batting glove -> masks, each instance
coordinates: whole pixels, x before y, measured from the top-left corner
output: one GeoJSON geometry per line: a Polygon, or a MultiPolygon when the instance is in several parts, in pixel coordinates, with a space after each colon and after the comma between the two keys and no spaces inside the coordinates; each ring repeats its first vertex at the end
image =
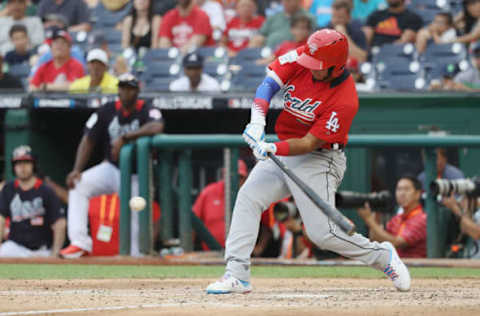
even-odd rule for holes
{"type": "Polygon", "coordinates": [[[268,159],[268,153],[272,153],[275,154],[277,150],[277,148],[275,144],[262,141],[259,141],[254,148],[252,148],[254,156],[255,156],[257,160],[264,160],[268,159]]]}
{"type": "Polygon", "coordinates": [[[263,141],[265,137],[264,127],[265,126],[257,123],[251,123],[246,126],[246,127],[242,135],[246,143],[253,149],[256,145],[258,142],[263,141]]]}

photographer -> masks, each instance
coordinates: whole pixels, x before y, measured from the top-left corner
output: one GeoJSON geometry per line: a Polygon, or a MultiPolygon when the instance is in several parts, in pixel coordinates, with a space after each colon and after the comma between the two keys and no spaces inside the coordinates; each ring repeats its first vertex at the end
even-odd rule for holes
{"type": "MultiPolygon", "coordinates": [[[[469,236],[475,241],[477,249],[480,245],[480,213],[477,209],[477,211],[472,218],[469,214],[470,213],[465,211],[466,208],[459,203],[457,201],[453,193],[448,197],[443,197],[442,204],[452,212],[459,220],[460,228],[463,233],[469,236]]],[[[480,259],[480,252],[477,250],[476,253],[470,258],[480,259]]],[[[467,200],[465,198],[462,202],[467,200]]],[[[477,202],[477,206],[478,208],[478,200],[477,202]]]]}
{"type": "Polygon", "coordinates": [[[427,217],[423,210],[420,200],[422,191],[422,185],[417,179],[411,176],[403,176],[398,180],[395,193],[396,201],[399,207],[403,208],[403,213],[396,215],[387,223],[385,228],[375,220],[375,216],[367,202],[363,208],[358,209],[358,214],[364,221],[369,229],[369,237],[373,240],[381,242],[388,241],[394,245],[400,257],[426,257],[426,223],[427,217]]]}

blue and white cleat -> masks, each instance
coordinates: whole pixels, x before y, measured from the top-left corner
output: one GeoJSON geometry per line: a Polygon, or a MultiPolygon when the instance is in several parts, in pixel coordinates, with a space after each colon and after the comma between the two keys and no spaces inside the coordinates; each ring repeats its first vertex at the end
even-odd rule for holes
{"type": "Polygon", "coordinates": [[[223,294],[238,293],[245,294],[251,292],[252,288],[249,282],[240,280],[234,277],[229,274],[225,274],[221,279],[209,285],[206,290],[207,294],[223,294]]]}
{"type": "Polygon", "coordinates": [[[393,245],[389,242],[383,242],[382,244],[387,246],[390,251],[390,258],[389,262],[383,271],[388,278],[392,281],[397,290],[402,292],[409,291],[411,282],[411,278],[407,267],[402,261],[398,255],[393,245]]]}

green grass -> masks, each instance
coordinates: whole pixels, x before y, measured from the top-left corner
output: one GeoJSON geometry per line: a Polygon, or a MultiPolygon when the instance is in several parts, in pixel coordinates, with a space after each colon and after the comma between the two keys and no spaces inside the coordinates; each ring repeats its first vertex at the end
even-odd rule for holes
{"type": "MultiPolygon", "coordinates": [[[[127,278],[216,278],[223,274],[224,270],[223,266],[149,266],[93,265],[75,265],[71,264],[59,265],[37,264],[1,264],[0,269],[0,279],[104,279],[127,278]]],[[[253,267],[252,277],[277,278],[381,278],[384,274],[367,267],[305,267],[295,266],[291,267],[265,266],[253,267]]],[[[412,278],[480,278],[480,269],[462,268],[418,268],[410,268],[412,278]]]]}

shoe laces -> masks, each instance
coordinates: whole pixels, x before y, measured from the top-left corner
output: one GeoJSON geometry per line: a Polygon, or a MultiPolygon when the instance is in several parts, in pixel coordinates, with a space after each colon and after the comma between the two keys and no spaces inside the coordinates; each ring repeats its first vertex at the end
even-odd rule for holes
{"type": "Polygon", "coordinates": [[[385,269],[384,271],[385,275],[387,275],[392,281],[396,280],[399,276],[391,264],[388,264],[385,269]]]}

